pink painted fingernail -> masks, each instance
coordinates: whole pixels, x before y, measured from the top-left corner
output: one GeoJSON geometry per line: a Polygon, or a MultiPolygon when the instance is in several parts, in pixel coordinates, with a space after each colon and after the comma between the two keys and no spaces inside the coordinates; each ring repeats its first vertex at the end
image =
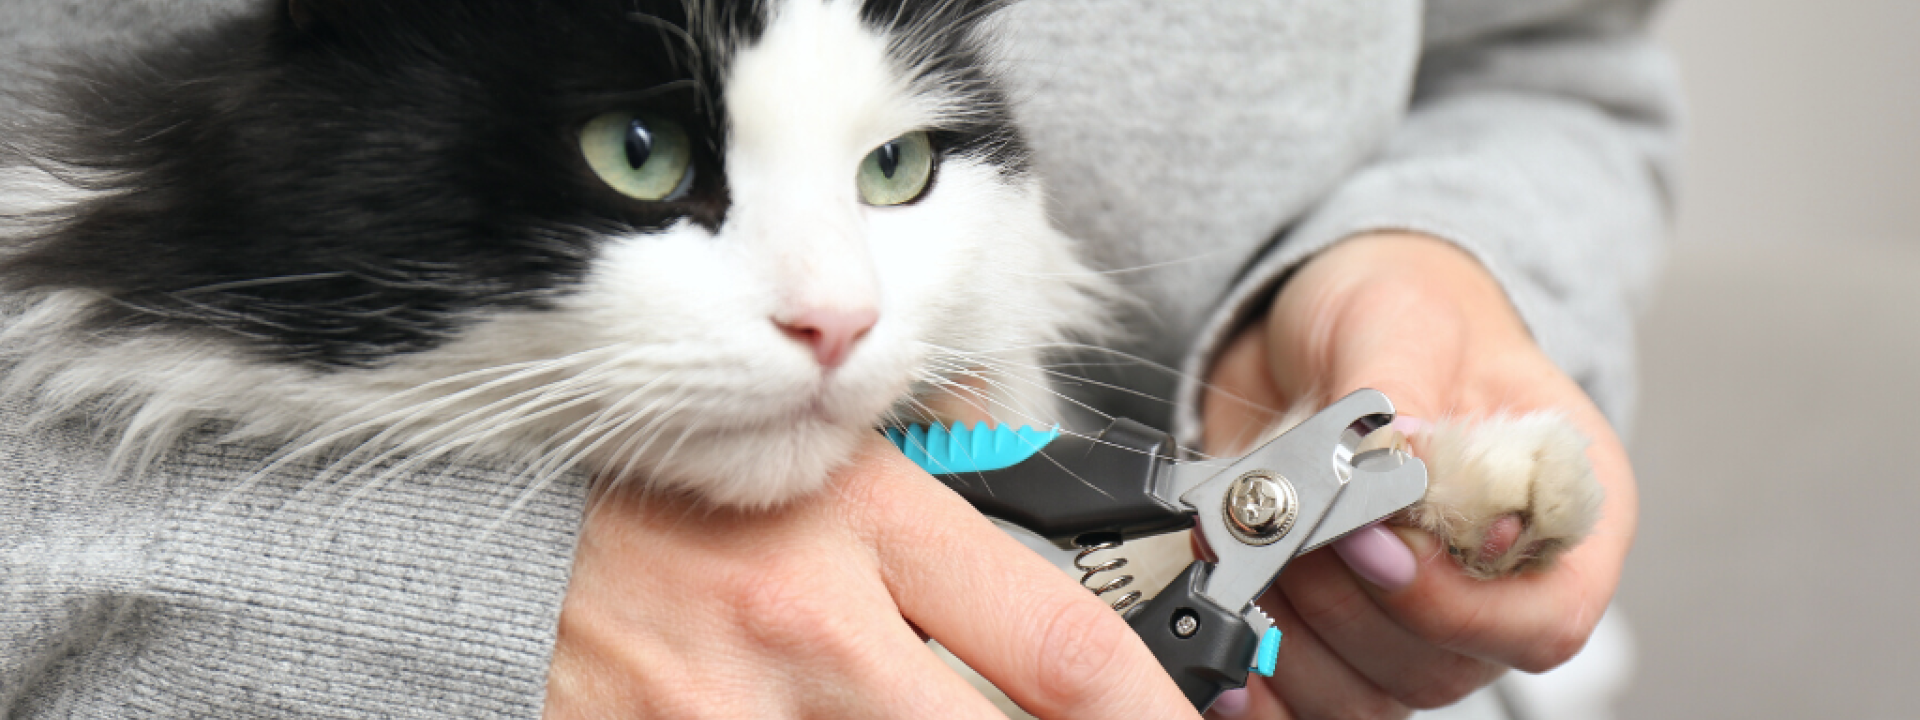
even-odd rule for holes
{"type": "Polygon", "coordinates": [[[1334,550],[1353,571],[1363,579],[1390,592],[1399,590],[1414,582],[1417,566],[1416,558],[1403,541],[1390,530],[1378,523],[1360,529],[1334,543],[1334,550]]]}
{"type": "Polygon", "coordinates": [[[1225,691],[1214,703],[1210,709],[1210,714],[1223,718],[1236,718],[1245,714],[1249,705],[1249,690],[1243,687],[1225,691]]]}

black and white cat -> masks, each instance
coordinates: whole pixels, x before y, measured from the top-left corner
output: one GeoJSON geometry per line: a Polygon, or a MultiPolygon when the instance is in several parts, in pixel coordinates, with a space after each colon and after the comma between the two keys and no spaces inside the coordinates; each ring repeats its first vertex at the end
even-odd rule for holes
{"type": "Polygon", "coordinates": [[[1011,421],[1048,421],[1038,350],[1097,317],[1104,286],[1047,220],[1040,191],[973,31],[993,2],[703,2],[601,0],[371,3],[293,0],[95,70],[46,111],[49,121],[10,142],[0,187],[7,222],[0,280],[17,316],[0,342],[14,363],[5,390],[36,393],[47,412],[104,411],[121,432],[124,457],[149,458],[205,418],[237,420],[237,434],[314,448],[370,439],[412,456],[483,450],[546,472],[579,465],[733,504],[766,507],[812,489],[882,417],[991,367],[971,399],[1011,421]]]}
{"type": "MultiPolygon", "coordinates": [[[[0,148],[0,291],[7,317],[0,355],[11,366],[0,392],[28,399],[49,418],[86,412],[118,436],[122,462],[147,462],[205,419],[229,420],[235,437],[284,444],[286,458],[339,452],[343,472],[388,462],[397,473],[434,458],[478,454],[514,461],[537,479],[570,467],[740,506],[772,506],[816,487],[859,439],[888,417],[923,416],[936,396],[957,396],[1008,422],[1053,424],[1040,350],[1096,323],[1112,291],[1051,225],[980,28],[994,0],[467,0],[287,0],[75,72],[0,148]]],[[[1517,459],[1514,469],[1458,471],[1432,525],[1468,548],[1494,519],[1530,508],[1537,488],[1576,500],[1566,522],[1532,515],[1542,537],[1555,542],[1584,533],[1598,507],[1576,435],[1492,432],[1435,450],[1517,459]],[[1570,464],[1540,472],[1541,447],[1570,464]]]]}

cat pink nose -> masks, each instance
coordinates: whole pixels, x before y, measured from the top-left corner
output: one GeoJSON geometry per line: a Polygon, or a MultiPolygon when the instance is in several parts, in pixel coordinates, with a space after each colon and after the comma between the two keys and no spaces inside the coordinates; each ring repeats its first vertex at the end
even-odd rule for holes
{"type": "Polygon", "coordinates": [[[822,367],[828,369],[835,368],[844,361],[854,345],[877,323],[878,312],[872,309],[844,310],[810,309],[788,316],[775,316],[774,323],[788,336],[809,346],[822,367]]]}

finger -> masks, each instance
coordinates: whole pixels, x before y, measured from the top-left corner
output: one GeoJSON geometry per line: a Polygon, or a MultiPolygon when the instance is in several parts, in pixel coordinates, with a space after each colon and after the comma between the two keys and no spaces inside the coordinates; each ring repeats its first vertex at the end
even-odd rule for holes
{"type": "Polygon", "coordinates": [[[790,555],[771,566],[770,584],[761,591],[744,594],[735,605],[737,615],[727,625],[745,632],[747,645],[765,656],[752,666],[782,669],[777,675],[764,675],[750,680],[783,685],[792,717],[851,718],[958,717],[985,720],[1004,717],[984,697],[944,664],[907,621],[881,580],[877,557],[845,552],[846,544],[830,542],[787,550],[790,555]]]}
{"type": "Polygon", "coordinates": [[[1584,644],[1617,583],[1635,520],[1637,500],[1624,450],[1599,411],[1572,381],[1559,373],[1537,348],[1517,347],[1487,359],[1470,377],[1461,377],[1441,360],[1408,360],[1421,354],[1361,353],[1335,371],[1329,389],[1339,393],[1360,387],[1376,387],[1392,396],[1399,412],[1421,418],[1552,409],[1564,413],[1592,441],[1587,453],[1597,477],[1606,488],[1599,529],[1547,570],[1493,581],[1476,580],[1465,575],[1430,534],[1394,528],[1416,557],[1414,581],[1392,593],[1375,593],[1390,614],[1420,636],[1448,649],[1531,671],[1545,671],[1565,661],[1584,644]],[[1458,392],[1444,408],[1419,388],[1484,388],[1458,392]]]}
{"type": "Polygon", "coordinates": [[[1410,714],[1410,710],[1364,676],[1333,650],[1296,611],[1278,588],[1273,588],[1259,601],[1284,636],[1275,674],[1264,682],[1294,718],[1345,717],[1372,718],[1401,718],[1410,714]]]}
{"type": "MultiPolygon", "coordinates": [[[[1597,477],[1606,488],[1597,530],[1546,570],[1490,581],[1473,579],[1465,574],[1431,534],[1395,527],[1415,558],[1414,580],[1393,592],[1374,592],[1389,613],[1423,638],[1455,651],[1536,672],[1556,667],[1577,652],[1602,614],[1619,577],[1635,521],[1637,498],[1624,450],[1600,413],[1569,379],[1540,369],[1551,367],[1541,358],[1509,372],[1515,378],[1539,371],[1542,376],[1519,385],[1528,388],[1495,403],[1479,399],[1460,411],[1521,412],[1548,407],[1563,412],[1592,440],[1587,453],[1597,477]]],[[[1431,408],[1408,408],[1410,414],[1430,418],[1431,408]]]]}
{"type": "Polygon", "coordinates": [[[938,484],[876,437],[856,461],[871,469],[875,482],[865,483],[860,497],[842,505],[864,509],[854,524],[868,528],[879,551],[883,579],[905,615],[1030,712],[1048,719],[1131,717],[1179,718],[1199,716],[1129,626],[1110,608],[1058,570],[998,530],[952,492],[938,484]]]}
{"type": "Polygon", "coordinates": [[[1246,686],[1225,691],[1219,696],[1205,714],[1206,718],[1239,718],[1245,716],[1250,706],[1249,690],[1246,686]]]}
{"type": "MultiPolygon", "coordinates": [[[[1545,570],[1492,581],[1469,577],[1432,534],[1398,526],[1390,529],[1406,547],[1414,564],[1409,583],[1376,582],[1366,589],[1392,618],[1417,636],[1442,648],[1530,671],[1545,671],[1563,662],[1579,649],[1599,618],[1618,579],[1625,546],[1631,537],[1632,489],[1630,478],[1626,483],[1608,483],[1600,529],[1545,570]]],[[[1591,453],[1597,474],[1607,472],[1607,452],[1591,453]]]]}
{"type": "MultiPolygon", "coordinates": [[[[1364,675],[1382,684],[1385,691],[1418,707],[1448,703],[1490,680],[1498,670],[1494,663],[1541,670],[1564,660],[1597,621],[1599,608],[1584,610],[1593,585],[1570,573],[1556,593],[1543,595],[1537,589],[1471,579],[1424,533],[1398,528],[1372,535],[1357,535],[1335,549],[1375,585],[1365,589],[1337,565],[1325,584],[1306,583],[1304,569],[1325,561],[1296,561],[1283,581],[1313,608],[1338,607],[1344,597],[1355,617],[1333,628],[1334,613],[1313,615],[1331,636],[1326,639],[1364,675]]],[[[1484,385],[1460,382],[1457,365],[1447,362],[1453,349],[1428,345],[1417,350],[1439,351],[1437,357],[1416,351],[1389,352],[1372,344],[1383,337],[1357,338],[1341,353],[1325,387],[1329,400],[1364,386],[1379,389],[1394,399],[1398,415],[1429,418],[1470,407],[1513,408],[1507,403],[1533,401],[1531,397],[1450,398],[1444,408],[1431,389],[1484,385]]],[[[1516,382],[1521,387],[1548,385],[1556,378],[1546,375],[1516,382]]]]}
{"type": "Polygon", "coordinates": [[[1490,663],[1435,646],[1397,622],[1336,559],[1321,551],[1303,556],[1292,563],[1278,585],[1289,606],[1328,647],[1366,680],[1399,702],[1415,708],[1432,708],[1451,704],[1496,678],[1502,669],[1490,663]]]}
{"type": "Polygon", "coordinates": [[[1002,720],[1006,717],[985,697],[950,668],[902,621],[888,637],[866,649],[857,662],[832,672],[818,672],[811,666],[787,681],[806,686],[800,716],[827,718],[903,718],[950,717],[977,720],[1002,720]]]}
{"type": "Polygon", "coordinates": [[[1401,589],[1413,582],[1417,568],[1417,561],[1413,553],[1399,537],[1379,523],[1373,523],[1336,541],[1332,546],[1338,556],[1357,576],[1389,592],[1401,589]]]}
{"type": "Polygon", "coordinates": [[[1434,645],[1531,672],[1543,672],[1569,660],[1583,646],[1604,609],[1606,598],[1594,588],[1611,588],[1613,580],[1595,580],[1593,566],[1608,566],[1611,559],[1597,556],[1612,553],[1590,542],[1565,554],[1547,571],[1491,580],[1478,580],[1465,575],[1432,535],[1414,529],[1394,528],[1413,550],[1420,564],[1415,582],[1397,593],[1377,597],[1385,610],[1399,623],[1434,645]]]}

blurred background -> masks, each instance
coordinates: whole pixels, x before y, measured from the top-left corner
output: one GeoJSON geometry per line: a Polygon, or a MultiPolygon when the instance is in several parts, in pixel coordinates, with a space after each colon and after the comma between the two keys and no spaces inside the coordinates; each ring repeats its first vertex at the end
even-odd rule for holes
{"type": "Polygon", "coordinates": [[[1629,439],[1642,491],[1642,526],[1619,598],[1637,647],[1638,665],[1619,718],[1920,718],[1920,527],[1920,457],[1913,450],[1920,431],[1920,160],[1920,3],[1913,0],[1683,0],[1667,5],[1657,27],[1688,80],[1692,122],[1678,236],[1661,287],[1643,321],[1641,406],[1629,439]]]}

